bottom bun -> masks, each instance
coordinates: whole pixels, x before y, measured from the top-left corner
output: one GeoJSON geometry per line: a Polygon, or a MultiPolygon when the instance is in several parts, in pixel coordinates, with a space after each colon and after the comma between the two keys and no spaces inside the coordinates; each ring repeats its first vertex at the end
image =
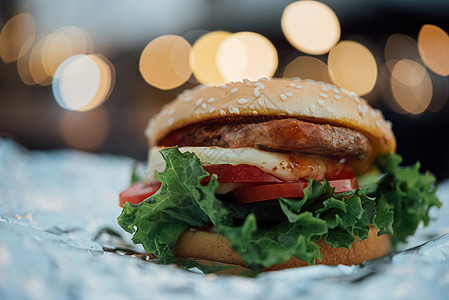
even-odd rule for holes
{"type": "MultiPolygon", "coordinates": [[[[191,231],[189,230],[181,235],[173,251],[177,257],[184,257],[210,260],[224,263],[245,266],[246,265],[237,253],[232,250],[230,243],[224,236],[214,233],[203,231],[191,231]]],[[[357,237],[350,249],[342,247],[338,248],[334,248],[329,245],[322,239],[316,243],[320,248],[322,255],[322,261],[316,260],[316,264],[333,265],[343,264],[346,265],[356,265],[361,263],[366,260],[377,258],[388,253],[390,249],[390,238],[386,235],[376,236],[379,230],[371,227],[369,231],[369,237],[361,242],[357,237]]],[[[276,264],[270,267],[265,269],[265,271],[281,270],[282,269],[307,266],[307,263],[296,258],[292,257],[291,259],[283,263],[276,264]]]]}

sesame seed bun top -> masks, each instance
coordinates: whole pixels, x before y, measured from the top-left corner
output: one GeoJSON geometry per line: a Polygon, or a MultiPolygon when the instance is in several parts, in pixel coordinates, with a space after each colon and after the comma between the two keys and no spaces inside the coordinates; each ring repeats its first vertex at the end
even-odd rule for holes
{"type": "Polygon", "coordinates": [[[150,145],[154,146],[167,135],[173,131],[195,123],[226,118],[267,116],[276,118],[283,117],[296,118],[300,120],[318,123],[322,123],[349,128],[363,133],[370,139],[372,146],[371,160],[378,153],[384,153],[388,151],[395,151],[396,141],[391,128],[391,123],[385,120],[381,112],[369,106],[365,100],[359,97],[354,93],[330,84],[310,80],[290,79],[278,79],[236,82],[217,87],[199,86],[183,92],[173,101],[165,105],[162,110],[151,119],[146,132],[150,145]]]}

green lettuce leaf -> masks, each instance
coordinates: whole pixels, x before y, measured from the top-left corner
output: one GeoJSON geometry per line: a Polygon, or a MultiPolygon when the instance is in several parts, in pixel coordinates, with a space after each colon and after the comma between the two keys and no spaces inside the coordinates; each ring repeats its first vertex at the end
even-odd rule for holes
{"type": "Polygon", "coordinates": [[[439,200],[436,195],[437,188],[435,184],[435,177],[429,172],[419,173],[420,166],[419,162],[410,167],[399,167],[403,159],[397,154],[388,153],[388,154],[379,156],[376,160],[376,166],[380,172],[385,174],[379,181],[377,189],[373,195],[377,198],[376,210],[378,211],[374,220],[374,225],[382,230],[380,233],[388,233],[392,235],[392,241],[394,245],[400,242],[406,242],[406,238],[414,233],[421,221],[426,227],[430,222],[429,211],[432,206],[441,207],[442,203],[439,200]]]}

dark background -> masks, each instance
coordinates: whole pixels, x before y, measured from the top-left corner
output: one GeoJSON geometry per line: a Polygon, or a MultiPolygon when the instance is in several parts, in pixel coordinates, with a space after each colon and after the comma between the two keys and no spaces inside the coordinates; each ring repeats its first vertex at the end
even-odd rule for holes
{"type": "MultiPolygon", "coordinates": [[[[125,155],[144,161],[147,154],[147,145],[143,132],[150,117],[165,103],[173,99],[181,90],[195,86],[194,79],[176,89],[165,91],[152,87],[145,82],[139,72],[138,66],[140,54],[147,43],[161,34],[182,34],[197,29],[205,30],[252,31],[264,35],[276,46],[279,57],[279,69],[275,76],[281,76],[284,66],[300,53],[287,42],[280,27],[280,18],[284,8],[290,1],[203,1],[201,9],[204,15],[189,27],[181,26],[177,29],[170,28],[169,33],[163,30],[136,34],[137,39],[133,44],[122,43],[119,37],[115,44],[108,45],[110,51],[102,51],[115,66],[116,78],[115,86],[108,100],[98,108],[87,112],[69,112],[57,105],[50,86],[26,85],[20,78],[15,64],[0,63],[0,136],[13,139],[28,148],[45,150],[71,147],[92,152],[125,155]],[[60,124],[61,118],[70,114],[74,130],[87,135],[94,131],[99,111],[107,116],[108,122],[107,132],[102,143],[88,149],[68,143],[61,135],[60,124]]],[[[347,1],[325,1],[337,15],[341,24],[342,40],[356,40],[366,45],[375,56],[380,70],[384,62],[383,50],[388,37],[396,33],[406,34],[416,40],[421,26],[425,24],[433,24],[449,32],[449,1],[347,1]]],[[[391,120],[398,144],[397,150],[403,157],[406,165],[420,160],[424,169],[430,169],[440,181],[449,177],[449,104],[437,112],[426,111],[417,115],[396,113],[386,104],[391,98],[391,90],[385,86],[380,72],[378,82],[373,92],[366,96],[372,105],[381,109],[387,119],[391,120]]],[[[24,1],[10,1],[0,2],[0,28],[14,15],[21,12],[33,12],[33,8],[24,1]]],[[[448,79],[427,70],[433,82],[434,96],[440,94],[447,98],[448,79]]],[[[150,1],[153,9],[157,11],[159,2],[150,1]]],[[[91,6],[90,17],[95,17],[95,7],[91,6]]],[[[135,10],[142,10],[131,0],[129,5],[135,5],[135,10]]],[[[325,61],[327,56],[316,56],[325,61]]],[[[67,19],[67,25],[80,25],[71,23],[67,19]]]]}

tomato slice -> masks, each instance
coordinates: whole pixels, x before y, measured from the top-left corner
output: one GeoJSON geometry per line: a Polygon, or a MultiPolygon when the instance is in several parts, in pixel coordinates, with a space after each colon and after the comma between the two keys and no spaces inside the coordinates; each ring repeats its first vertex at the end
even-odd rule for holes
{"type": "MultiPolygon", "coordinates": [[[[303,191],[308,185],[308,181],[300,181],[302,182],[286,183],[278,183],[259,185],[249,185],[237,188],[234,191],[234,195],[238,203],[250,203],[275,199],[280,197],[287,198],[300,198],[304,197],[303,191]]],[[[357,189],[359,187],[356,176],[351,178],[334,180],[329,181],[330,185],[335,188],[335,193],[345,192],[357,189]]]]}
{"type": "Polygon", "coordinates": [[[119,204],[121,208],[126,201],[132,204],[137,204],[141,202],[145,199],[152,195],[160,189],[161,183],[159,182],[137,182],[129,187],[125,190],[119,194],[119,204]]]}
{"type": "MultiPolygon", "coordinates": [[[[280,183],[284,181],[270,174],[265,172],[254,166],[243,164],[236,165],[224,164],[218,165],[209,165],[203,166],[203,169],[211,174],[217,174],[219,182],[224,183],[276,183],[280,183]]],[[[210,181],[210,175],[202,180],[203,183],[210,181]]]]}

